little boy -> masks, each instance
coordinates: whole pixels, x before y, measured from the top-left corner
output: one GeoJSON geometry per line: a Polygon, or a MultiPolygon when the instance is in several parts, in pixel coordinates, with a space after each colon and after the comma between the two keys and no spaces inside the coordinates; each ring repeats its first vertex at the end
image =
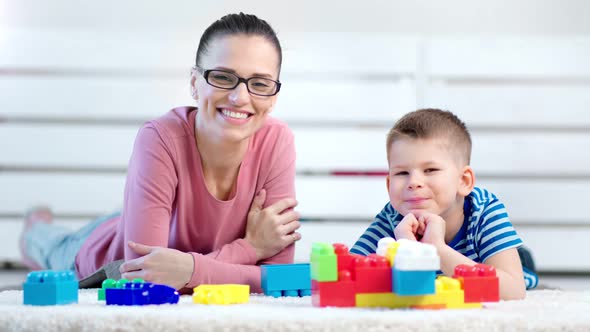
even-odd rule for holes
{"type": "Polygon", "coordinates": [[[422,109],[403,116],[389,132],[386,142],[389,173],[386,179],[390,201],[351,249],[352,253],[367,255],[375,252],[379,238],[390,236],[398,240],[402,238],[431,244],[435,246],[441,259],[441,270],[446,275],[453,275],[455,265],[484,263],[495,267],[499,278],[501,300],[525,298],[525,288],[535,288],[538,281],[536,274],[528,269],[523,270],[517,249],[524,244],[511,224],[505,207],[494,194],[482,188],[475,187],[475,177],[473,169],[469,166],[472,146],[470,135],[464,123],[451,112],[434,109],[422,109]]]}

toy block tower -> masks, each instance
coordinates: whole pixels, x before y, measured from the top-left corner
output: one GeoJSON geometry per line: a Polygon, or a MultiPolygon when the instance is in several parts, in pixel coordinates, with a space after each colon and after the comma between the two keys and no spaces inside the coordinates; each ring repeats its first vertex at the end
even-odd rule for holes
{"type": "Polygon", "coordinates": [[[347,265],[353,265],[354,256],[348,253],[348,249],[345,245],[339,244],[332,245],[325,243],[314,243],[312,247],[311,260],[312,305],[323,307],[327,306],[350,307],[355,306],[355,282],[352,280],[351,271],[344,267],[340,269],[338,264],[347,265]]]}
{"type": "Polygon", "coordinates": [[[73,271],[55,271],[47,270],[45,271],[36,271],[28,274],[26,281],[23,285],[23,303],[26,305],[36,305],[40,306],[47,305],[57,305],[74,303],[78,303],[78,281],[75,276],[73,271]]]}
{"type": "Polygon", "coordinates": [[[400,240],[394,260],[393,275],[393,292],[401,296],[435,294],[435,283],[436,273],[440,268],[440,259],[434,246],[417,242],[400,240]]]}

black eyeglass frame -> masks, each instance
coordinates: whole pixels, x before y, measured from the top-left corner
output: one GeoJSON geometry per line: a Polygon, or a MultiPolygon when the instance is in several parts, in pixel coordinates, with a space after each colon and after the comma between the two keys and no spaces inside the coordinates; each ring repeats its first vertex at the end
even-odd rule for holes
{"type": "Polygon", "coordinates": [[[203,70],[202,68],[196,67],[199,72],[202,72],[202,76],[204,77],[206,82],[210,85],[217,88],[227,90],[232,90],[236,88],[242,81],[246,85],[247,91],[251,94],[264,97],[268,97],[276,95],[280,90],[282,83],[278,81],[264,77],[259,77],[255,76],[246,79],[237,75],[233,72],[225,70],[219,69],[213,69],[203,70]],[[209,73],[214,72],[221,72],[233,75],[238,79],[235,85],[231,88],[225,87],[221,87],[213,84],[209,82],[209,73]],[[271,81],[276,84],[276,89],[274,93],[270,94],[262,94],[251,91],[248,82],[253,79],[263,79],[271,81]]]}

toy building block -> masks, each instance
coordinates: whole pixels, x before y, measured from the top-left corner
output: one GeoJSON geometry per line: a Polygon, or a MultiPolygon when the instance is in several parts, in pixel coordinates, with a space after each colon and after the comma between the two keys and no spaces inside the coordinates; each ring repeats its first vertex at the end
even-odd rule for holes
{"type": "Polygon", "coordinates": [[[333,244],[334,252],[337,257],[337,268],[339,272],[345,270],[352,270],[355,258],[360,257],[365,257],[363,256],[350,253],[348,247],[344,244],[338,243],[333,244]]]}
{"type": "Polygon", "coordinates": [[[246,303],[249,301],[250,285],[230,284],[224,284],[222,285],[200,285],[193,290],[193,303],[198,304],[235,304],[246,303]]]}
{"type": "Polygon", "coordinates": [[[435,285],[436,273],[440,268],[440,259],[434,246],[417,242],[408,241],[400,243],[395,256],[395,263],[393,269],[393,292],[399,295],[423,295],[435,293],[435,285]]]}
{"type": "Polygon", "coordinates": [[[165,285],[147,283],[137,282],[127,282],[120,288],[105,288],[106,305],[139,305],[162,304],[173,304],[178,303],[179,297],[179,293],[172,287],[165,285]]]}
{"type": "Polygon", "coordinates": [[[408,308],[431,309],[440,308],[444,305],[448,309],[460,309],[481,308],[481,303],[464,303],[463,298],[463,292],[460,286],[460,282],[456,279],[445,277],[440,277],[435,280],[436,288],[436,293],[431,295],[402,296],[394,293],[384,293],[356,294],[356,307],[377,307],[400,308],[408,308]]]}
{"type": "Polygon", "coordinates": [[[385,257],[374,254],[370,254],[369,256],[363,257],[357,257],[354,261],[352,273],[352,277],[355,282],[356,292],[359,293],[371,293],[392,292],[392,270],[387,259],[385,257]]]}
{"type": "Polygon", "coordinates": [[[482,307],[481,303],[465,303],[464,298],[464,292],[461,286],[461,282],[457,279],[444,276],[441,276],[436,279],[436,296],[440,298],[440,300],[446,304],[446,308],[451,309],[459,309],[480,308],[482,307]]]}
{"type": "Polygon", "coordinates": [[[429,304],[427,305],[411,305],[410,307],[411,309],[430,310],[438,310],[445,309],[447,308],[445,304],[429,304]]]}
{"type": "Polygon", "coordinates": [[[476,302],[499,302],[499,280],[496,274],[496,270],[493,266],[482,264],[477,264],[473,266],[462,264],[455,267],[454,278],[458,278],[463,287],[465,299],[465,303],[476,302]]]}
{"type": "Polygon", "coordinates": [[[56,271],[47,270],[43,271],[37,271],[28,273],[26,281],[23,284],[23,303],[26,305],[36,305],[40,306],[47,305],[57,305],[74,303],[78,303],[78,282],[73,271],[56,271]]]}
{"type": "Polygon", "coordinates": [[[378,255],[386,257],[389,262],[391,267],[395,266],[394,265],[396,252],[399,246],[404,240],[397,241],[390,237],[386,237],[378,240],[378,246],[376,252],[378,255]]]}
{"type": "Polygon", "coordinates": [[[310,261],[311,267],[311,279],[322,282],[329,281],[337,281],[338,279],[337,257],[335,254],[333,246],[329,244],[317,242],[318,243],[313,243],[310,261]]]}
{"type": "MultiPolygon", "coordinates": [[[[103,302],[106,298],[105,291],[105,289],[110,288],[123,288],[126,283],[130,282],[129,280],[125,279],[121,279],[117,281],[113,279],[107,279],[103,281],[101,289],[98,290],[98,300],[103,302]]],[[[133,283],[144,283],[144,279],[137,278],[130,281],[133,283]]]]}
{"type": "Polygon", "coordinates": [[[276,297],[287,296],[307,296],[311,295],[310,264],[306,263],[301,264],[285,264],[263,265],[261,267],[261,285],[265,295],[276,297]]]}
{"type": "Polygon", "coordinates": [[[340,271],[338,277],[339,281],[325,282],[320,282],[312,279],[312,305],[318,307],[334,306],[335,307],[352,307],[356,306],[355,283],[352,279],[350,271],[340,271]]]}

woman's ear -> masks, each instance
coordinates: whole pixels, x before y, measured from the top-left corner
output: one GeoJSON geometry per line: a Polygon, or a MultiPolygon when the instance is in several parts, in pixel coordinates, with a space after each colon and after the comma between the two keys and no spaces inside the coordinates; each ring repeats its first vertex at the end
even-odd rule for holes
{"type": "Polygon", "coordinates": [[[271,104],[267,113],[271,113],[273,111],[276,104],[277,99],[278,95],[277,93],[276,95],[272,96],[272,99],[270,100],[271,104]]]}
{"type": "Polygon", "coordinates": [[[190,89],[191,97],[195,100],[199,99],[198,98],[197,86],[196,88],[198,74],[197,69],[194,67],[192,67],[191,72],[190,85],[190,89]]]}
{"type": "Polygon", "coordinates": [[[469,166],[465,166],[463,169],[460,180],[458,193],[462,196],[465,197],[469,195],[473,189],[475,185],[475,175],[473,169],[469,166]]]}

